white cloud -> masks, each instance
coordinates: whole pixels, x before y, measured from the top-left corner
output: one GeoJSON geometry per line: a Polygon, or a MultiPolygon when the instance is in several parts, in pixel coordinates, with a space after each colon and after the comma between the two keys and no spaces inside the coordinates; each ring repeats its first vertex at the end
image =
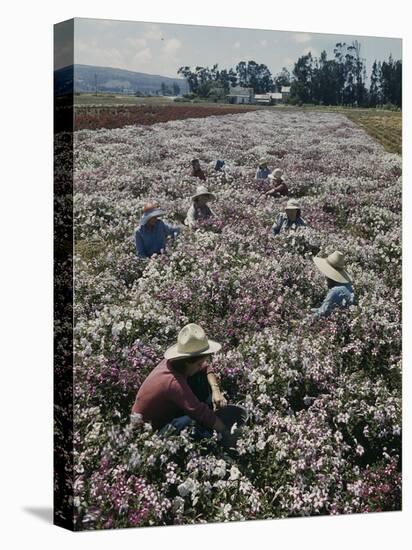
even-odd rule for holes
{"type": "Polygon", "coordinates": [[[239,49],[241,45],[239,41],[238,41],[234,43],[233,46],[234,49],[239,49]]]}
{"type": "Polygon", "coordinates": [[[145,64],[152,60],[152,54],[150,48],[146,48],[134,54],[133,61],[135,62],[145,64]]]}
{"type": "Polygon", "coordinates": [[[126,39],[125,43],[126,43],[128,47],[132,48],[139,49],[146,47],[148,41],[144,38],[136,38],[130,37],[126,39]]]}
{"type": "Polygon", "coordinates": [[[149,25],[147,30],[146,30],[143,37],[149,40],[160,40],[163,38],[163,34],[159,26],[157,25],[149,25]]]}
{"type": "Polygon", "coordinates": [[[310,34],[306,33],[297,33],[293,35],[293,37],[294,41],[298,43],[306,43],[311,41],[312,40],[312,36],[310,34]]]}
{"type": "Polygon", "coordinates": [[[182,45],[181,41],[176,38],[170,38],[172,39],[165,40],[164,43],[163,49],[163,53],[169,55],[174,56],[178,50],[182,47],[182,45]]]}
{"type": "MultiPolygon", "coordinates": [[[[117,67],[121,67],[123,63],[123,56],[118,49],[114,48],[107,48],[109,49],[105,50],[104,49],[103,58],[108,60],[108,66],[113,65],[117,67]]],[[[96,56],[100,57],[100,52],[98,52],[96,56]]]]}
{"type": "Polygon", "coordinates": [[[261,40],[260,42],[260,44],[262,47],[266,47],[268,44],[267,40],[263,39],[265,40],[261,40]]]}
{"type": "Polygon", "coordinates": [[[78,40],[75,44],[74,58],[76,63],[109,67],[123,68],[124,64],[124,57],[121,51],[116,48],[102,48],[93,41],[89,44],[79,41],[78,40]]]}

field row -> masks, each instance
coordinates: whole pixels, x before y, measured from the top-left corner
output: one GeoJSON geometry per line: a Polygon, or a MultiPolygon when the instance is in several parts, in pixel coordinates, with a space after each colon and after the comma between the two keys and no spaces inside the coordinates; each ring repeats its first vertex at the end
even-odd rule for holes
{"type": "Polygon", "coordinates": [[[371,136],[384,146],[386,151],[401,154],[402,150],[402,116],[401,112],[379,111],[375,109],[359,109],[320,107],[313,107],[309,106],[301,107],[279,106],[270,108],[253,106],[236,106],[225,104],[177,104],[161,98],[144,98],[146,102],[141,99],[139,104],[126,104],[124,99],[120,97],[119,104],[94,105],[80,104],[75,107],[75,129],[80,130],[84,129],[119,128],[130,125],[151,125],[161,122],[191,118],[200,118],[228,114],[243,113],[254,110],[267,109],[277,113],[288,112],[331,112],[341,113],[360,126],[371,136]]]}

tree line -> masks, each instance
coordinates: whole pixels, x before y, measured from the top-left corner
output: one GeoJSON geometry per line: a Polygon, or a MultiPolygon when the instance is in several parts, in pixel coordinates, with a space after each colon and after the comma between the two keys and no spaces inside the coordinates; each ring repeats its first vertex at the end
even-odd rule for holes
{"type": "Polygon", "coordinates": [[[322,105],[329,105],[373,107],[390,104],[402,108],[402,60],[396,60],[390,55],[388,60],[383,62],[375,60],[372,66],[369,82],[367,80],[365,59],[361,56],[361,45],[357,40],[349,44],[341,41],[335,45],[332,58],[328,59],[326,50],[322,51],[319,58],[312,56],[311,52],[300,57],[295,63],[291,74],[285,66],[278,74],[272,75],[267,65],[251,61],[240,61],[234,68],[222,69],[216,64],[210,68],[198,66],[193,69],[187,66],[180,67],[177,72],[186,79],[191,93],[201,98],[223,99],[229,92],[231,86],[252,87],[257,95],[277,91],[283,86],[291,86],[289,101],[293,103],[310,103],[322,105]]]}

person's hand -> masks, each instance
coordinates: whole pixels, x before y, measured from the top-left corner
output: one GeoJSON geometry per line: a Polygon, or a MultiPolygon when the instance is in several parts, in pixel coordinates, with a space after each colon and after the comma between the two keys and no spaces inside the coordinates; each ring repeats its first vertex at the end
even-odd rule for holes
{"type": "Polygon", "coordinates": [[[227,405],[227,401],[224,396],[220,391],[218,388],[214,388],[212,392],[212,402],[215,408],[218,409],[223,407],[227,405]]]}

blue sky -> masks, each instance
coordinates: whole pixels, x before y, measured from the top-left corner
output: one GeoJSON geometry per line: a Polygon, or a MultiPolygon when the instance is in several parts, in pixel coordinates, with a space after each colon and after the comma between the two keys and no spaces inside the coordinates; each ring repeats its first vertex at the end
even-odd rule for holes
{"type": "MultiPolygon", "coordinates": [[[[75,18],[75,63],[119,68],[148,73],[174,77],[179,66],[211,65],[217,62],[221,68],[233,67],[241,60],[253,60],[267,65],[274,75],[286,66],[290,71],[298,57],[311,51],[313,56],[319,56],[323,48],[328,52],[328,58],[333,57],[333,49],[336,42],[351,43],[354,39],[361,43],[361,55],[365,58],[368,75],[374,59],[383,60],[387,59],[391,53],[396,60],[402,57],[402,41],[397,38],[306,33],[301,32],[184,25],[75,18]]],[[[67,58],[56,59],[56,69],[67,64],[67,58]]]]}

